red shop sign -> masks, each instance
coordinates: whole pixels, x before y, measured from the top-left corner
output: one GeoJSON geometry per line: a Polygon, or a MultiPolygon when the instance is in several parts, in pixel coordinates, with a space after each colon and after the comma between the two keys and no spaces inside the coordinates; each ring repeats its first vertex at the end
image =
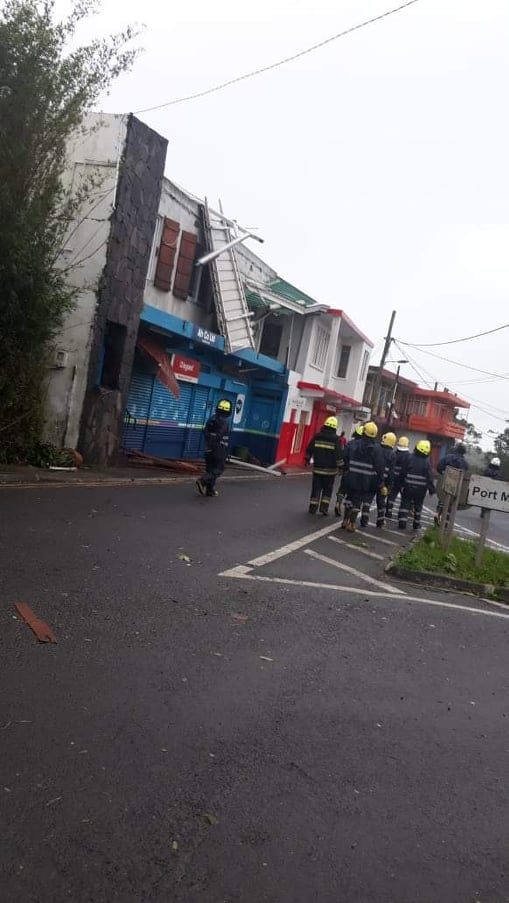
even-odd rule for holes
{"type": "Polygon", "coordinates": [[[174,354],[172,358],[172,367],[175,375],[178,380],[194,383],[198,383],[200,372],[200,363],[192,359],[187,358],[177,354],[174,354]]]}

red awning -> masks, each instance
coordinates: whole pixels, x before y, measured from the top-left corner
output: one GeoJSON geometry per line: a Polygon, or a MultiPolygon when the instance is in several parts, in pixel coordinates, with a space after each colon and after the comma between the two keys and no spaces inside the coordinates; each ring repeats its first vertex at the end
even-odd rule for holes
{"type": "Polygon", "coordinates": [[[156,375],[159,381],[178,399],[180,394],[179,386],[172,368],[168,354],[162,349],[158,343],[149,337],[142,336],[138,337],[137,344],[155,363],[157,367],[156,375]]]}

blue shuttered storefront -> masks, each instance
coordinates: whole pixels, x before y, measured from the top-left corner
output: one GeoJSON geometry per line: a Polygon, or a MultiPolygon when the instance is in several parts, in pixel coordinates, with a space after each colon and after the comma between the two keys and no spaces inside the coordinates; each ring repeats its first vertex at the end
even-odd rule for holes
{"type": "Polygon", "coordinates": [[[180,397],[176,398],[150,373],[136,367],[133,372],[127,402],[122,446],[127,450],[136,450],[160,457],[182,459],[196,459],[202,457],[204,452],[203,427],[214,411],[220,398],[230,398],[234,407],[237,396],[230,392],[202,385],[179,381],[180,397]]]}

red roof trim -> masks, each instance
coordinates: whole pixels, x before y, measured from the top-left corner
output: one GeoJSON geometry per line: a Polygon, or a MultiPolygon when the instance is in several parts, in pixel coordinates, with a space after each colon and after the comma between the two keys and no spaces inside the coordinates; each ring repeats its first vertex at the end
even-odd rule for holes
{"type": "Polygon", "coordinates": [[[352,328],[358,335],[367,344],[372,348],[374,347],[374,343],[365,335],[362,332],[353,321],[343,310],[331,308],[326,311],[326,315],[334,317],[339,317],[344,320],[346,324],[352,328]]]}
{"type": "Polygon", "coordinates": [[[418,387],[415,392],[415,394],[421,397],[427,397],[431,399],[439,400],[450,403],[454,407],[466,408],[466,409],[470,408],[470,403],[467,401],[449,392],[428,390],[424,388],[418,387]]]}
{"type": "Polygon", "coordinates": [[[348,404],[355,407],[362,407],[362,402],[341,394],[331,389],[328,389],[320,385],[302,381],[297,383],[297,387],[301,389],[309,390],[323,393],[324,396],[335,398],[348,404]]]}

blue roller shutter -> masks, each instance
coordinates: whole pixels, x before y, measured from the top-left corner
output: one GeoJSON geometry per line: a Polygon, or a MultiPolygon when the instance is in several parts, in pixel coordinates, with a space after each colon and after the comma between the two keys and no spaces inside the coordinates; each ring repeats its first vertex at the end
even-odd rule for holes
{"type": "Polygon", "coordinates": [[[140,369],[134,369],[132,375],[127,398],[123,434],[123,448],[130,450],[143,450],[147,422],[149,415],[149,409],[154,379],[152,375],[140,369]]]}

